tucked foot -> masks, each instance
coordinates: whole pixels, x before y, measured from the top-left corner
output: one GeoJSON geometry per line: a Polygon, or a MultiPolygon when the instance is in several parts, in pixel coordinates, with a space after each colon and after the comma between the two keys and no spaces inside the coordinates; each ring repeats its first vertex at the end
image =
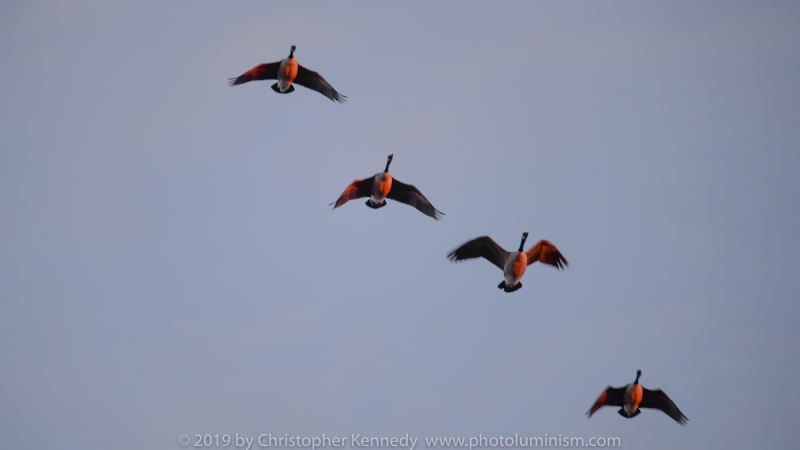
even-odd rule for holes
{"type": "Polygon", "coordinates": [[[632,414],[628,414],[623,407],[618,412],[620,415],[626,418],[632,418],[640,414],[642,410],[638,409],[634,412],[632,414]]]}
{"type": "Polygon", "coordinates": [[[519,282],[515,285],[509,287],[504,280],[498,286],[498,288],[503,289],[506,293],[510,293],[515,291],[521,288],[522,286],[521,282],[519,282]]]}
{"type": "Polygon", "coordinates": [[[287,94],[293,92],[295,89],[293,85],[290,85],[287,90],[282,92],[279,87],[277,82],[270,87],[275,91],[275,92],[283,94],[287,94]]]}

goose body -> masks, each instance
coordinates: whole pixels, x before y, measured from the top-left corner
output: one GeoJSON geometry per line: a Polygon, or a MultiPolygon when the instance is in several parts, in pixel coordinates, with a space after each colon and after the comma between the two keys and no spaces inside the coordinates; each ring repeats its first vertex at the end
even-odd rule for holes
{"type": "Polygon", "coordinates": [[[299,65],[293,56],[294,46],[293,46],[289,57],[280,61],[277,76],[278,93],[284,93],[292,87],[292,84],[297,77],[299,65]]]}
{"type": "Polygon", "coordinates": [[[616,388],[609,386],[598,398],[586,414],[589,418],[598,410],[605,406],[621,406],[617,413],[626,418],[633,418],[641,413],[641,408],[659,409],[681,425],[685,425],[688,420],[669,397],[661,389],[649,390],[643,387],[639,382],[642,371],[637,369],[636,378],[634,382],[623,387],[616,388]]]}
{"type": "Polygon", "coordinates": [[[375,174],[373,178],[370,200],[373,206],[385,204],[385,200],[390,192],[391,190],[393,179],[389,172],[380,172],[382,173],[375,174]]]}
{"type": "Polygon", "coordinates": [[[537,261],[561,269],[568,265],[567,261],[554,245],[546,240],[541,240],[526,252],[523,251],[524,245],[529,233],[525,232],[522,237],[519,249],[515,252],[508,252],[488,236],[482,236],[467,242],[447,255],[452,262],[481,257],[487,260],[502,270],[505,278],[497,287],[508,293],[516,291],[522,287],[521,279],[526,270],[527,266],[537,261]]]}
{"type": "Polygon", "coordinates": [[[637,374],[637,380],[633,383],[630,384],[625,387],[625,392],[623,396],[623,401],[622,410],[625,417],[630,418],[637,414],[643,397],[643,389],[642,385],[638,383],[639,374],[637,374]]]}
{"type": "Polygon", "coordinates": [[[424,214],[438,220],[444,214],[434,207],[426,197],[414,186],[403,183],[393,177],[389,172],[389,166],[393,159],[393,155],[388,155],[385,170],[370,177],[359,180],[354,180],[334,203],[334,209],[344,205],[347,201],[359,198],[369,197],[365,204],[371,208],[376,209],[385,206],[387,198],[412,206],[424,214]]]}
{"type": "Polygon", "coordinates": [[[527,266],[527,257],[525,253],[521,251],[511,253],[503,268],[505,286],[516,286],[517,284],[521,285],[520,281],[526,270],[527,266]]]}
{"type": "Polygon", "coordinates": [[[257,80],[278,80],[271,87],[277,93],[287,94],[294,91],[294,83],[316,91],[331,99],[343,103],[347,97],[340,94],[318,73],[299,65],[293,54],[297,46],[292,45],[289,56],[281,61],[261,64],[251,69],[238,77],[229,79],[229,85],[234,86],[257,80]]]}

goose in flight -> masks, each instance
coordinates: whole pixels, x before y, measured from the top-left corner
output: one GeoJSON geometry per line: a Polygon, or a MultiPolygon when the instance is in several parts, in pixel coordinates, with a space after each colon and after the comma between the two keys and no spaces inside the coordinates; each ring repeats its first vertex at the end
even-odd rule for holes
{"type": "Polygon", "coordinates": [[[528,236],[528,232],[523,232],[518,252],[508,252],[488,236],[479,237],[467,242],[447,255],[452,262],[481,257],[484,258],[502,270],[504,274],[504,279],[497,287],[508,293],[516,291],[522,287],[521,279],[526,270],[527,266],[537,261],[561,269],[568,265],[567,261],[555,246],[547,240],[541,240],[526,252],[522,250],[528,236]]]}
{"type": "Polygon", "coordinates": [[[297,46],[292,45],[289,57],[278,62],[259,64],[238,77],[229,79],[229,86],[234,86],[257,80],[278,80],[271,86],[274,91],[283,94],[287,94],[294,91],[293,83],[306,87],[322,94],[333,101],[344,103],[347,97],[338,93],[321,75],[298,64],[293,54],[297,46]]]}
{"type": "Polygon", "coordinates": [[[641,370],[637,370],[636,378],[634,382],[623,387],[616,388],[609,386],[598,398],[586,414],[589,418],[598,410],[605,406],[621,406],[618,412],[622,417],[631,418],[637,416],[641,412],[640,408],[649,408],[661,410],[681,425],[685,425],[688,420],[671,399],[661,389],[649,390],[643,387],[638,381],[641,375],[641,370]]]}
{"type": "Polygon", "coordinates": [[[444,213],[436,209],[424,195],[414,186],[400,182],[389,173],[389,166],[394,156],[390,154],[387,159],[386,167],[383,172],[378,173],[371,177],[359,180],[354,180],[334,203],[334,209],[340,207],[350,200],[366,197],[371,197],[365,202],[370,208],[377,209],[386,205],[386,198],[410,205],[426,215],[438,220],[444,213]]]}

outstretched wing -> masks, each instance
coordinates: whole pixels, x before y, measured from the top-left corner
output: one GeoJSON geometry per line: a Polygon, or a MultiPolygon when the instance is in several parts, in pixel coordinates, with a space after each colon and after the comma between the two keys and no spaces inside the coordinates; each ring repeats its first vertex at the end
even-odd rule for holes
{"type": "Polygon", "coordinates": [[[568,266],[568,262],[554,245],[550,242],[546,240],[541,240],[528,250],[526,254],[528,265],[532,264],[537,261],[546,264],[550,265],[559,269],[563,269],[564,265],[568,266]]]}
{"type": "Polygon", "coordinates": [[[239,85],[251,81],[273,79],[277,79],[278,70],[281,62],[275,62],[273,63],[265,63],[256,66],[238,77],[229,79],[229,86],[239,85]]]}
{"type": "Polygon", "coordinates": [[[305,68],[301,65],[298,64],[298,70],[297,75],[293,82],[294,83],[316,91],[322,94],[331,100],[343,103],[347,97],[338,93],[319,73],[305,68]]]}
{"type": "Polygon", "coordinates": [[[403,183],[393,177],[390,193],[388,193],[387,198],[409,205],[417,209],[424,214],[438,220],[445,214],[435,208],[430,202],[415,186],[403,183]]]}
{"type": "Polygon", "coordinates": [[[482,236],[465,243],[455,250],[448,254],[448,258],[453,262],[480,257],[484,258],[502,270],[505,263],[508,259],[510,254],[501,247],[492,239],[488,236],[482,236]]]}
{"type": "Polygon", "coordinates": [[[602,392],[590,409],[586,413],[588,417],[591,417],[596,411],[605,406],[623,406],[623,397],[626,387],[616,388],[609,386],[603,393],[602,392]]]}
{"type": "Polygon", "coordinates": [[[660,389],[650,390],[643,388],[643,395],[641,403],[639,405],[640,408],[649,408],[661,410],[681,425],[685,425],[688,419],[679,409],[673,401],[660,389]]]}
{"type": "Polygon", "coordinates": [[[374,179],[374,176],[366,179],[358,180],[354,180],[344,191],[341,195],[334,203],[334,209],[346,203],[347,201],[370,196],[374,179]]]}

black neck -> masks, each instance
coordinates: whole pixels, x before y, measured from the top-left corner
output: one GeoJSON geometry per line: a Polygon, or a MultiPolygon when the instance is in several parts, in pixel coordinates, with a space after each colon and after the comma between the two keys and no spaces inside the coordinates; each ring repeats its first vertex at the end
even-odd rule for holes
{"type": "Polygon", "coordinates": [[[385,173],[389,171],[389,166],[392,161],[392,160],[390,157],[387,161],[386,166],[384,171],[385,173]]]}
{"type": "Polygon", "coordinates": [[[524,245],[526,241],[527,237],[528,236],[523,236],[521,240],[520,246],[518,251],[521,252],[523,252],[524,245]]]}

